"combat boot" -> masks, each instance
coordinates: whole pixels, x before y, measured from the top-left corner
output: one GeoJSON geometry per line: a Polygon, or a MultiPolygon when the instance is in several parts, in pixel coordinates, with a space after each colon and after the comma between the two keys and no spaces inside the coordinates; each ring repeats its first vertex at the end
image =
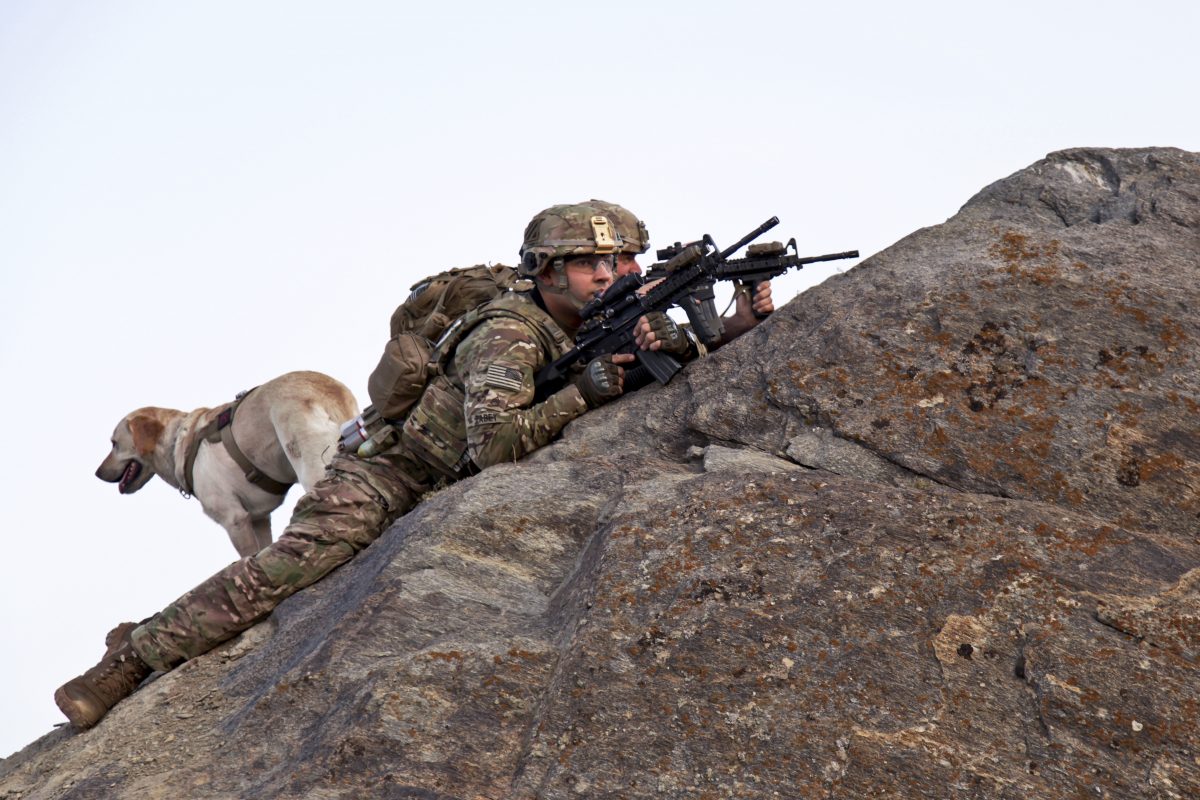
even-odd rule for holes
{"type": "Polygon", "coordinates": [[[97,665],[80,676],[66,683],[55,692],[54,699],[59,708],[77,729],[87,729],[95,725],[117,703],[130,695],[153,670],[137,654],[128,638],[130,629],[126,630],[115,648],[111,649],[97,665]]]}
{"type": "Polygon", "coordinates": [[[108,658],[122,643],[130,640],[130,636],[133,630],[152,619],[149,617],[137,622],[121,622],[107,633],[105,639],[106,652],[104,657],[108,658]]]}

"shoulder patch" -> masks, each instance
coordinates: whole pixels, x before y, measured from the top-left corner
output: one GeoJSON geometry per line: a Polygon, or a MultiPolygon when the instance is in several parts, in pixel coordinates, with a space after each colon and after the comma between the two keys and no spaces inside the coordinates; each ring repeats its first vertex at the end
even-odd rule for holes
{"type": "Polygon", "coordinates": [[[521,390],[523,386],[523,375],[521,370],[497,364],[491,364],[487,367],[484,381],[485,385],[502,390],[516,392],[521,390]]]}

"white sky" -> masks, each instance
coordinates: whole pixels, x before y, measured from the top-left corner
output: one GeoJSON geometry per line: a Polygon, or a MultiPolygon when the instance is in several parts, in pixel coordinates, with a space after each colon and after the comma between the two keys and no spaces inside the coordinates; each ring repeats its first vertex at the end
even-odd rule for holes
{"type": "MultiPolygon", "coordinates": [[[[5,514],[0,610],[0,756],[16,751],[63,720],[51,700],[54,688],[95,663],[112,624],[149,615],[236,556],[223,530],[159,480],[129,498],[93,477],[117,420],[137,406],[208,407],[291,369],[317,369],[344,381],[366,405],[366,379],[386,338],[389,315],[416,279],[445,267],[513,261],[528,217],[547,205],[597,197],[624,204],[647,220],[655,247],[709,233],[726,245],[772,214],[781,217],[780,238],[797,237],[804,255],[858,248],[868,256],[918,228],[943,222],[980,188],[1064,147],[1174,146],[1200,151],[1198,5],[1184,2],[1007,2],[855,2],[463,3],[337,2],[73,2],[0,0],[0,375],[0,412],[11,445],[0,463],[0,498],[5,514]]],[[[777,305],[833,272],[832,265],[776,283],[777,305]]],[[[297,494],[273,518],[278,534],[297,494]]]]}

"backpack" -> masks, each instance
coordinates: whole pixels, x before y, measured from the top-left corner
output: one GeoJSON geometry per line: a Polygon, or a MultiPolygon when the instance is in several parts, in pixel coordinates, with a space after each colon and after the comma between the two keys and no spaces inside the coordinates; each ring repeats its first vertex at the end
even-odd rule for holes
{"type": "Polygon", "coordinates": [[[455,321],[514,287],[522,278],[513,268],[497,264],[454,269],[425,278],[414,285],[409,296],[394,312],[390,321],[390,337],[378,364],[368,379],[368,392],[373,408],[385,419],[402,420],[421,395],[429,378],[429,369],[436,343],[455,321]]]}

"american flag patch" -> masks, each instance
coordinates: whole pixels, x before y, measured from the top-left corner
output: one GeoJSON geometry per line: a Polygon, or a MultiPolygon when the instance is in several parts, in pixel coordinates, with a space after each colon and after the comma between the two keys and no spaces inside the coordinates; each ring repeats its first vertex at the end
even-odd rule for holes
{"type": "Polygon", "coordinates": [[[523,388],[522,372],[517,369],[496,364],[492,364],[487,367],[484,384],[488,386],[514,392],[519,391],[523,388]]]}

